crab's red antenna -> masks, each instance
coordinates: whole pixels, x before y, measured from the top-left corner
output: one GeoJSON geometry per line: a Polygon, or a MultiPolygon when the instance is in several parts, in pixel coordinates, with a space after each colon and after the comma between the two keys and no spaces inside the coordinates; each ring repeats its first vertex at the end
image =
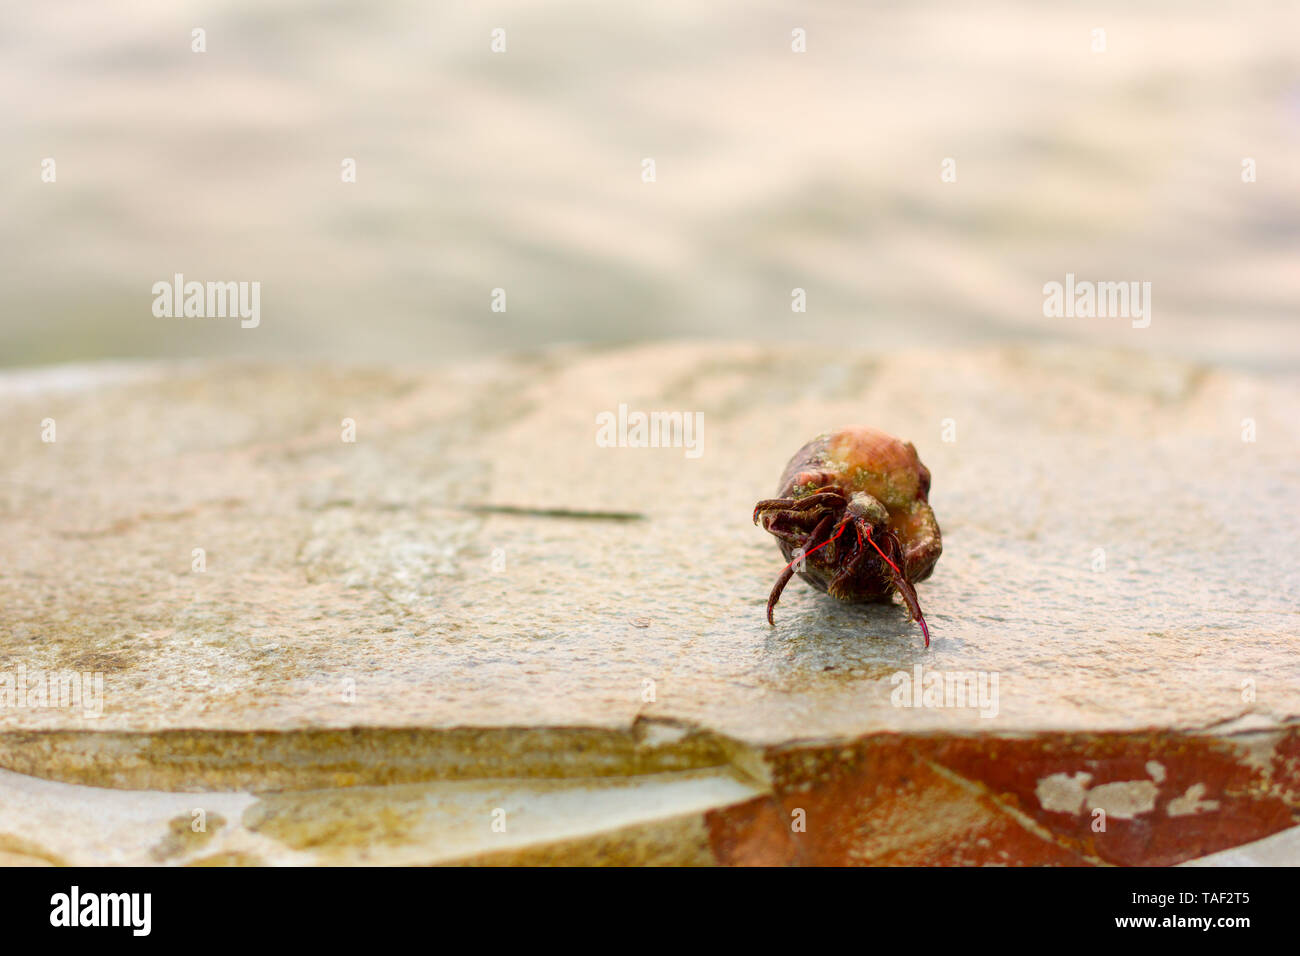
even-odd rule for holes
{"type": "Polygon", "coordinates": [[[894,571],[897,575],[901,576],[902,572],[875,542],[871,534],[871,529],[868,525],[867,534],[867,539],[875,549],[894,571]]]}
{"type": "Polygon", "coordinates": [[[808,558],[814,553],[837,539],[842,533],[847,523],[842,523],[838,531],[826,541],[790,562],[783,568],[783,572],[791,568],[800,561],[808,558]]]}
{"type": "MultiPolygon", "coordinates": [[[[930,638],[927,626],[915,596],[915,592],[898,567],[875,542],[872,536],[870,526],[867,526],[867,540],[893,570],[896,576],[896,585],[906,585],[906,589],[902,586],[897,586],[901,595],[915,614],[916,621],[922,629],[926,648],[930,646],[930,638]]],[[[859,531],[859,541],[861,536],[859,531]]]]}

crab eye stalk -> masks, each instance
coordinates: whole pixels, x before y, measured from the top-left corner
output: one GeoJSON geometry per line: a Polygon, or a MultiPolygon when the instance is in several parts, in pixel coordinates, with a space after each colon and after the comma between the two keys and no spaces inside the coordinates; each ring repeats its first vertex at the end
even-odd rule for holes
{"type": "Polygon", "coordinates": [[[753,520],[774,536],[788,562],[774,585],[767,606],[768,621],[773,624],[773,610],[786,584],[795,574],[814,587],[848,603],[887,602],[898,592],[929,647],[929,633],[914,585],[929,577],[942,550],[940,530],[928,502],[930,472],[920,461],[914,447],[875,429],[855,425],[814,439],[798,451],[784,470],[776,498],[758,501],[753,520]]]}

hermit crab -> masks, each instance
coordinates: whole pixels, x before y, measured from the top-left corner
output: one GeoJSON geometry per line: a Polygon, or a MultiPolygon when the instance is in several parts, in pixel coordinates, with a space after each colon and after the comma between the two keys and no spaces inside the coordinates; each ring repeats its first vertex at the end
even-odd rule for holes
{"type": "Polygon", "coordinates": [[[890,602],[894,591],[900,595],[929,645],[929,631],[921,611],[914,584],[929,577],[942,551],[940,530],[927,500],[932,477],[912,445],[870,427],[852,426],[819,436],[806,444],[791,458],[781,478],[777,498],[758,501],[753,520],[774,536],[788,563],[779,575],[768,599],[767,620],[773,624],[773,609],[794,573],[812,586],[846,602],[890,602]]]}

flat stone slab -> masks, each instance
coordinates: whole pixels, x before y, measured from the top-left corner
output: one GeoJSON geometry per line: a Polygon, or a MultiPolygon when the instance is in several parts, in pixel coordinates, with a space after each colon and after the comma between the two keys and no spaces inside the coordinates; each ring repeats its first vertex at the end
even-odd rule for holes
{"type": "MultiPolygon", "coordinates": [[[[825,776],[827,754],[844,753],[836,785],[857,793],[881,766],[932,768],[931,796],[943,791],[1066,862],[1175,862],[1282,830],[1295,818],[1300,680],[1296,553],[1300,388],[1293,382],[1115,352],[1039,349],[888,353],[666,344],[605,352],[558,352],[441,370],[214,364],[95,366],[0,375],[0,605],[0,690],[41,677],[102,674],[102,706],[0,706],[0,767],[65,783],[162,791],[414,785],[431,781],[673,774],[725,768],[754,793],[710,815],[711,851],[719,861],[885,859],[860,840],[815,851],[769,839],[791,793],[825,776]],[[934,640],[928,652],[901,606],[845,606],[792,581],[769,628],[762,609],[782,561],[774,541],[749,521],[754,501],[771,495],[787,458],[814,434],[848,423],[871,424],[913,442],[933,475],[932,502],[944,535],[945,554],[919,591],[934,640]],[[601,447],[597,416],[620,409],[703,414],[699,448],[601,447]],[[1159,815],[1170,829],[1140,845],[1090,836],[1096,809],[1135,834],[1159,815]],[[1216,820],[1188,838],[1188,819],[1216,820]]],[[[905,860],[933,860],[939,827],[905,860]]],[[[992,833],[972,810],[972,841],[992,833]]],[[[880,803],[861,826],[882,833],[880,803]]]]}

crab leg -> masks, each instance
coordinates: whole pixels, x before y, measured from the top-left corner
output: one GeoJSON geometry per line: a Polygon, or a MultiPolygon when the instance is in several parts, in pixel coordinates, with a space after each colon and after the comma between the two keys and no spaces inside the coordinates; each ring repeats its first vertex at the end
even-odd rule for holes
{"type": "MultiPolygon", "coordinates": [[[[801,559],[797,558],[787,564],[778,577],[770,594],[767,606],[767,618],[770,625],[774,625],[773,611],[785,587],[793,576],[795,572],[794,567],[801,559]]],[[[824,541],[809,550],[808,545],[818,540],[821,536],[825,535],[832,522],[832,515],[827,515],[820,521],[815,529],[805,540],[803,546],[804,552],[801,558],[805,559],[815,551],[834,540],[834,537],[824,541]]],[[[844,525],[842,523],[835,537],[842,533],[844,525]]]]}

